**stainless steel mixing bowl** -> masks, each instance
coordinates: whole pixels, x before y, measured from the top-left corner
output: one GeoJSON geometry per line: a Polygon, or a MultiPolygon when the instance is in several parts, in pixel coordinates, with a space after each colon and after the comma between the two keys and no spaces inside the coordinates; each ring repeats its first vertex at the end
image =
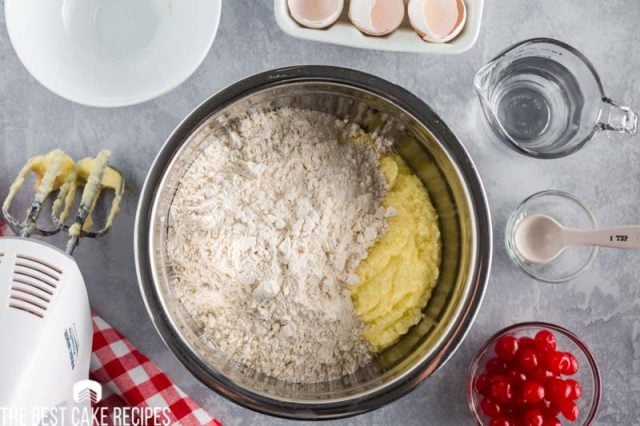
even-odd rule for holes
{"type": "Polygon", "coordinates": [[[215,95],[194,110],[177,128],[165,143],[152,165],[143,188],[136,219],[135,250],[139,283],[150,317],[165,343],[196,377],[223,396],[252,409],[278,416],[307,419],[343,417],[375,409],[409,392],[446,362],[460,344],[469,329],[480,306],[487,282],[492,252],[492,237],[490,219],[485,193],[474,165],[460,142],[436,114],[418,98],[396,85],[367,74],[347,69],[321,66],[300,66],[269,71],[239,82],[215,95]],[[200,150],[205,135],[222,130],[226,124],[252,111],[269,110],[289,106],[323,111],[358,123],[370,131],[376,131],[396,141],[395,148],[423,181],[439,214],[443,246],[443,258],[439,281],[424,312],[424,319],[397,343],[355,374],[332,382],[309,384],[286,383],[263,375],[239,364],[216,349],[216,344],[201,337],[193,320],[176,299],[172,291],[165,247],[168,214],[175,191],[185,171],[200,150]]]}

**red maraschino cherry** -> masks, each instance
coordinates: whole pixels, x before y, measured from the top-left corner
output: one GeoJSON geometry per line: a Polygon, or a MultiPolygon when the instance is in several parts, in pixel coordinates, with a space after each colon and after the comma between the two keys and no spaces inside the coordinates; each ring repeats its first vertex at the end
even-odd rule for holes
{"type": "Polygon", "coordinates": [[[549,330],[544,329],[537,332],[533,338],[528,336],[518,337],[511,335],[504,335],[498,338],[494,345],[495,356],[487,361],[484,372],[474,379],[474,389],[483,397],[479,405],[480,412],[486,416],[490,426],[557,426],[562,424],[558,417],[561,416],[571,422],[577,421],[580,413],[576,401],[582,396],[582,388],[577,380],[565,377],[575,375],[579,368],[578,359],[572,354],[558,349],[555,335],[549,330]]]}

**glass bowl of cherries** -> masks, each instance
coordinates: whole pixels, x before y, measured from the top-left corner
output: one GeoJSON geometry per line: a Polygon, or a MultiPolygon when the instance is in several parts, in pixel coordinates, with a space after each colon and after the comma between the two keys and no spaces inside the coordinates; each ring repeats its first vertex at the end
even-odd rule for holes
{"type": "Polygon", "coordinates": [[[467,386],[467,396],[470,409],[478,425],[501,426],[534,426],[589,425],[594,421],[599,405],[601,394],[600,374],[595,360],[586,345],[573,333],[559,326],[541,322],[528,322],[513,325],[502,330],[490,338],[476,354],[471,364],[467,386]]]}

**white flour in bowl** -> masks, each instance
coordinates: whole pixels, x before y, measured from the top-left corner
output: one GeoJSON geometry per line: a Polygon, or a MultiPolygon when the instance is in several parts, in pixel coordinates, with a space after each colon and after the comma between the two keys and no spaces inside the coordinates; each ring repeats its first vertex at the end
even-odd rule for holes
{"type": "Polygon", "coordinates": [[[203,149],[182,179],[170,211],[167,248],[176,295],[201,328],[204,337],[234,359],[265,374],[290,382],[316,382],[336,379],[353,372],[370,361],[373,352],[362,338],[362,325],[354,312],[347,284],[358,280],[354,272],[369,248],[386,229],[385,210],[381,203],[386,190],[386,180],[376,165],[388,142],[379,139],[374,147],[339,141],[341,133],[357,130],[329,115],[311,111],[282,109],[274,112],[254,114],[240,121],[225,134],[208,136],[203,149]]]}

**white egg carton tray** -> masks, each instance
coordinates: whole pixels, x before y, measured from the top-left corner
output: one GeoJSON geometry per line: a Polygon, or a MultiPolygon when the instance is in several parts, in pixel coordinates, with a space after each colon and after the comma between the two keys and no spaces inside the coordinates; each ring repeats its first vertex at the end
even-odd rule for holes
{"type": "Polygon", "coordinates": [[[312,29],[301,26],[290,15],[287,4],[287,0],[274,0],[274,9],[276,21],[281,29],[289,35],[297,38],[358,48],[389,51],[420,53],[445,54],[460,54],[471,48],[475,43],[479,35],[483,12],[484,0],[464,0],[467,8],[467,23],[458,37],[446,43],[432,43],[422,40],[412,28],[406,15],[402,25],[394,32],[386,36],[379,37],[369,36],[362,33],[352,24],[348,17],[349,0],[345,0],[345,6],[342,14],[335,24],[325,29],[312,29]]]}

